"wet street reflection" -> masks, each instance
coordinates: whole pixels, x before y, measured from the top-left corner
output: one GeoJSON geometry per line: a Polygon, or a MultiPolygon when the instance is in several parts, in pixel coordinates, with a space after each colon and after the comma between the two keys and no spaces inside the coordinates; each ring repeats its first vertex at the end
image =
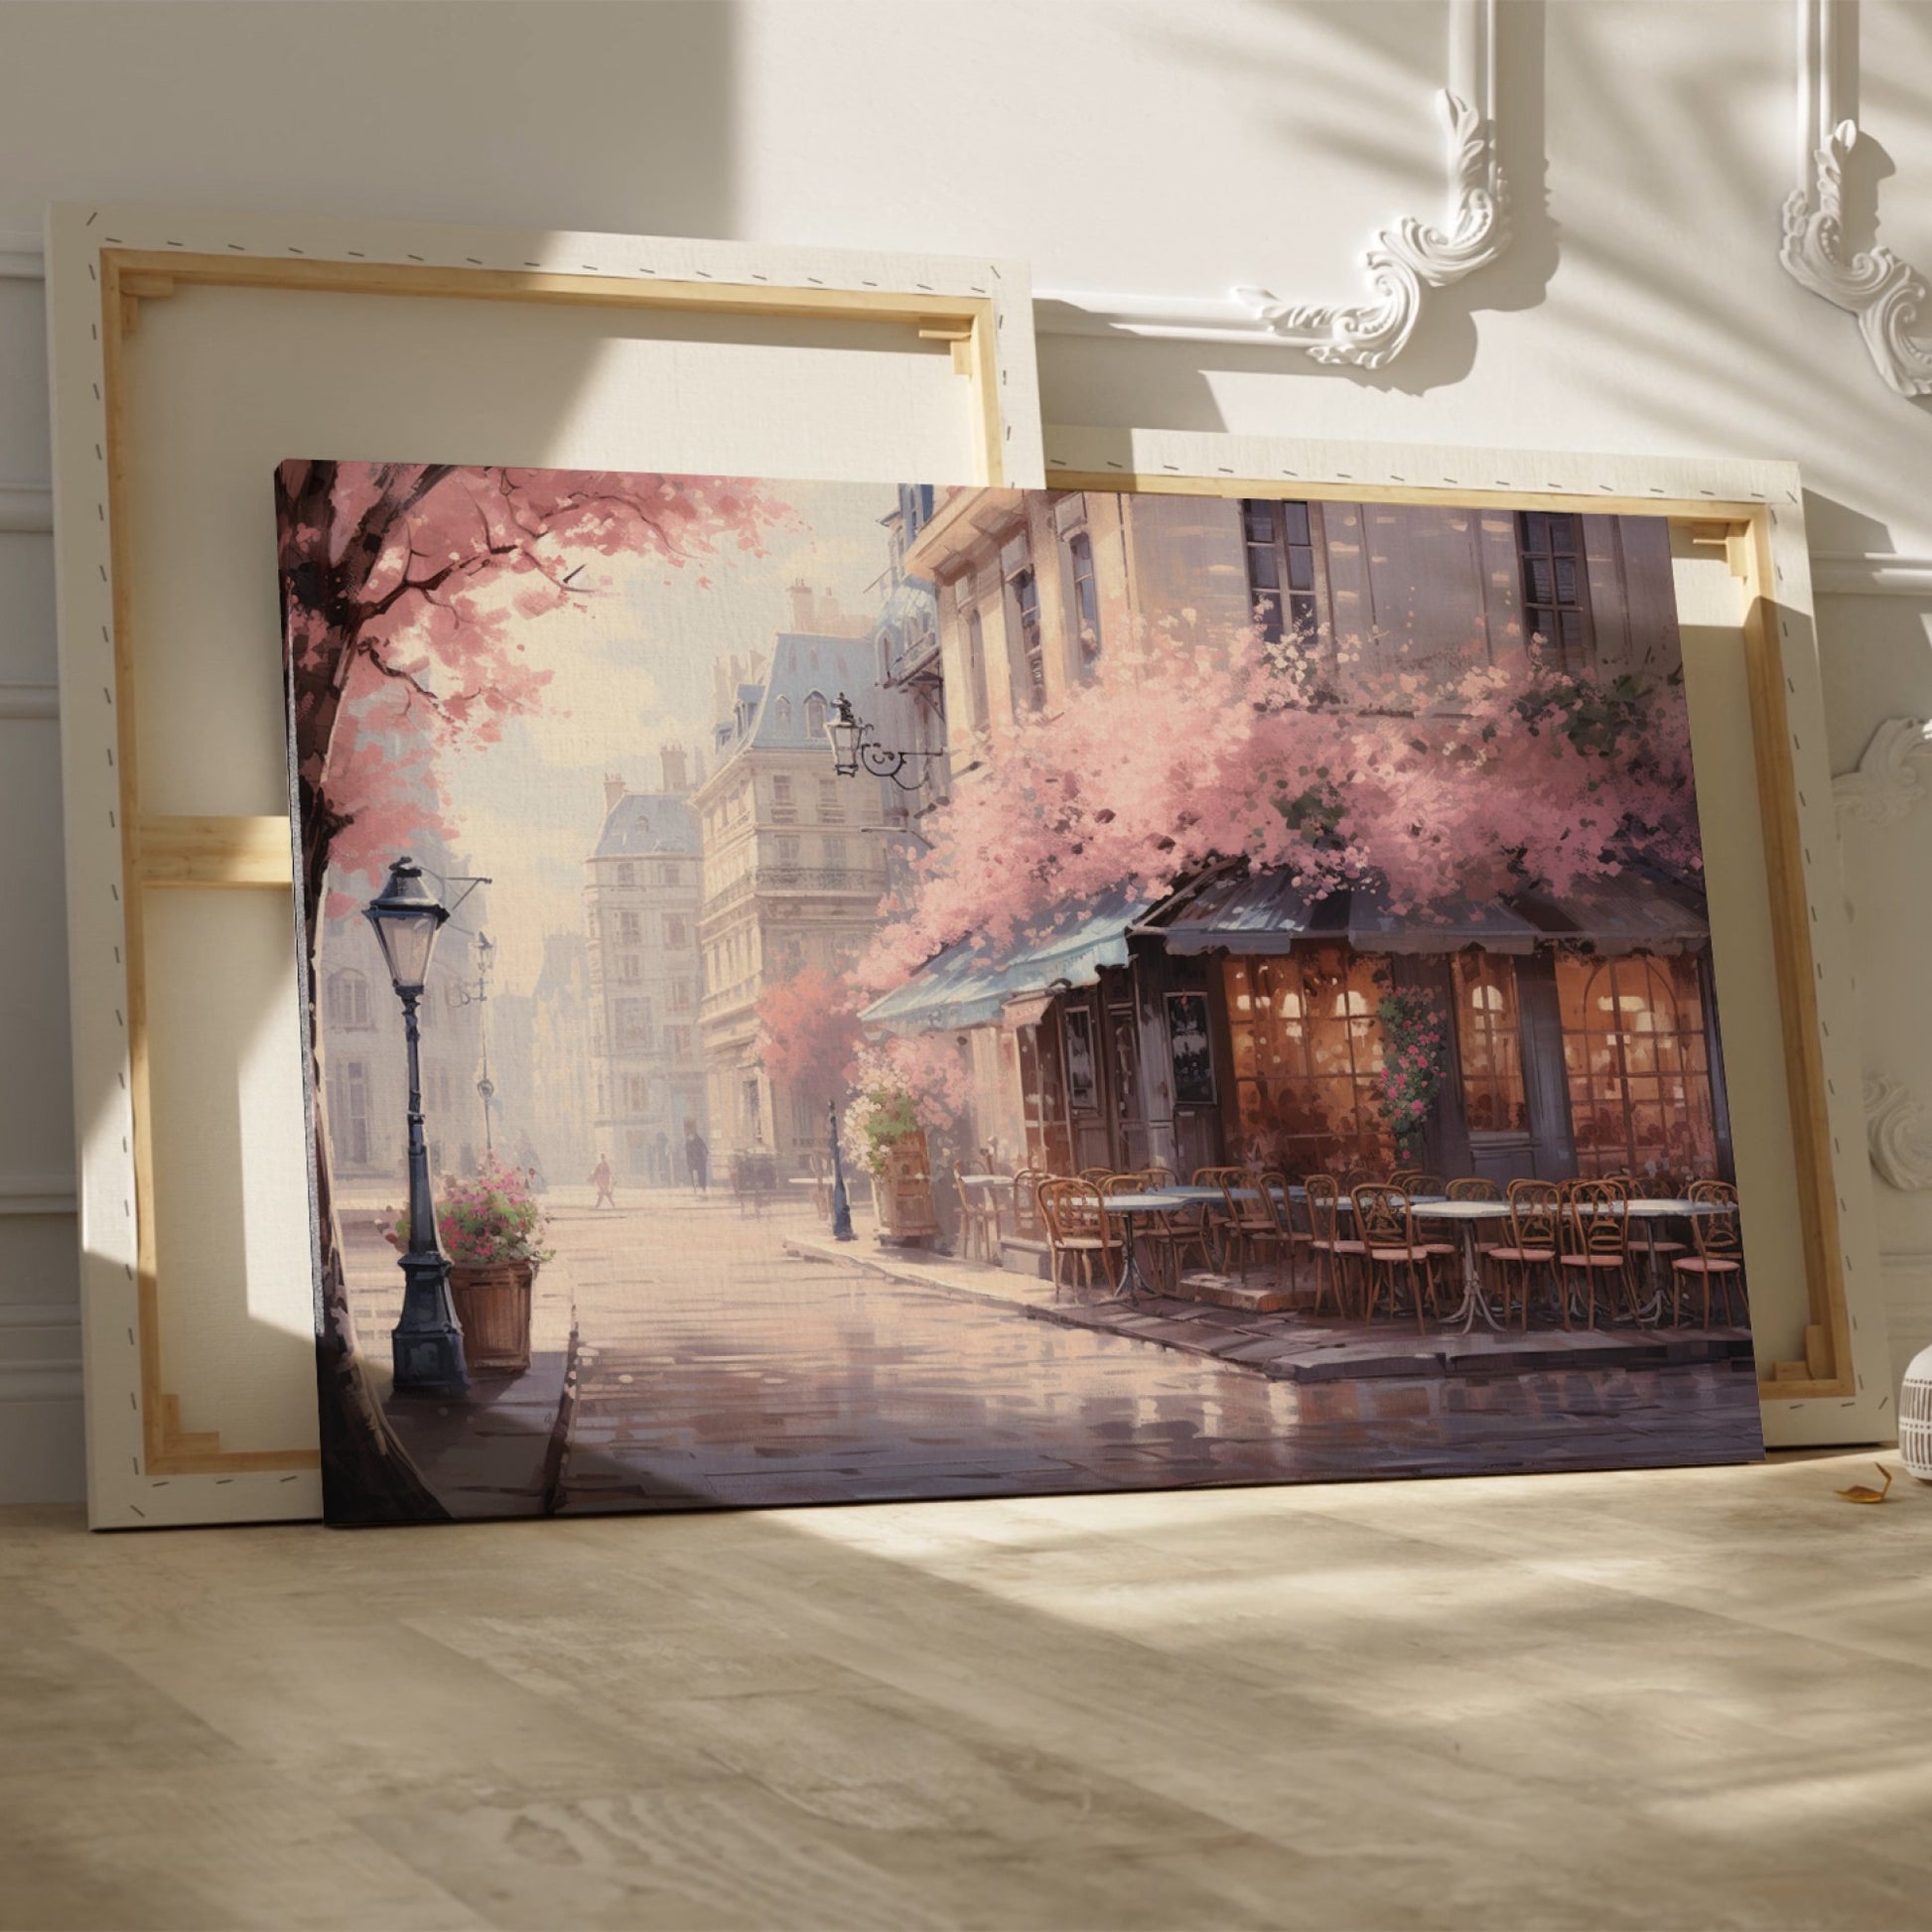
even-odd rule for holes
{"type": "Polygon", "coordinates": [[[554,1505],[565,1511],[752,1505],[1672,1463],[1753,1457],[1758,1451],[1755,1382],[1726,1364],[1290,1383],[1140,1340],[1066,1326],[783,1253],[790,1214],[741,1215],[726,1201],[662,1195],[647,1210],[559,1210],[552,1233],[575,1278],[579,1341],[576,1384],[554,1505]]]}

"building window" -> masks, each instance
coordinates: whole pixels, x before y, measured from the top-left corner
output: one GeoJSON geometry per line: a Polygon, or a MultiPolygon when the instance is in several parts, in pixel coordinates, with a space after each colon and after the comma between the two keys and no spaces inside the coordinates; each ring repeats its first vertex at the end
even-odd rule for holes
{"type": "Polygon", "coordinates": [[[364,1166],[372,1161],[367,1063],[355,1058],[337,1063],[330,1082],[331,1146],[338,1159],[346,1166],[364,1166]]]}
{"type": "Polygon", "coordinates": [[[1523,512],[1517,517],[1526,632],[1541,637],[1566,668],[1582,668],[1587,662],[1590,639],[1590,619],[1581,517],[1575,513],[1523,512]]]}
{"type": "Polygon", "coordinates": [[[668,1026],[665,1036],[669,1054],[674,1061],[685,1062],[691,1058],[692,1048],[692,1034],[689,1026],[668,1026]]]}
{"type": "Polygon", "coordinates": [[[640,1075],[625,1075],[623,1079],[624,1111],[633,1115],[644,1114],[649,1111],[649,1085],[647,1077],[640,1075]]]}
{"type": "Polygon", "coordinates": [[[448,1112],[450,1105],[450,1087],[448,1067],[440,1064],[429,1069],[427,1084],[426,1105],[432,1111],[439,1113],[448,1112]]]}
{"type": "Polygon", "coordinates": [[[622,862],[616,867],[616,882],[619,887],[627,888],[635,886],[635,866],[629,862],[622,862]]]}
{"type": "Polygon", "coordinates": [[[806,731],[808,738],[815,740],[824,735],[827,721],[827,703],[822,694],[815,692],[808,695],[805,706],[806,731]]]}
{"type": "Polygon", "coordinates": [[[623,998],[616,1001],[614,1009],[615,1046],[621,1050],[635,1050],[648,1048],[651,1042],[650,1007],[647,999],[623,998]]]}
{"type": "MultiPolygon", "coordinates": [[[[1036,578],[1029,560],[1010,570],[1006,580],[1009,656],[1012,697],[1016,720],[1025,711],[1041,711],[1047,697],[1036,578]]],[[[1025,555],[1024,543],[1007,547],[1025,555]]]]}
{"type": "Polygon", "coordinates": [[[1714,1177],[1717,1160],[1714,1106],[1696,961],[1634,954],[1604,960],[1560,955],[1557,979],[1578,1170],[1584,1175],[1622,1173],[1683,1192],[1693,1179],[1714,1177]]]}
{"type": "Polygon", "coordinates": [[[666,914],[664,921],[664,943],[667,949],[682,950],[689,942],[687,922],[684,916],[677,914],[666,914]]]}
{"type": "Polygon", "coordinates": [[[1076,644],[1076,665],[1082,677],[1091,675],[1101,650],[1100,613],[1091,541],[1088,533],[1082,529],[1067,539],[1066,546],[1077,633],[1076,644]]]}
{"type": "Polygon", "coordinates": [[[661,862],[658,867],[658,877],[660,885],[678,887],[682,885],[682,867],[676,862],[661,862]]]}
{"type": "Polygon", "coordinates": [[[842,872],[847,864],[847,840],[842,836],[829,836],[822,839],[823,864],[829,870],[842,872]]]}
{"type": "Polygon", "coordinates": [[[821,821],[831,823],[843,822],[845,815],[845,809],[837,778],[819,780],[819,804],[818,815],[821,821]]]}
{"type": "Polygon", "coordinates": [[[791,724],[792,707],[788,698],[781,696],[774,703],[774,721],[780,729],[788,730],[791,724]]]}
{"type": "Polygon", "coordinates": [[[692,985],[688,979],[677,979],[672,982],[670,992],[670,1006],[673,1011],[689,1011],[693,1006],[692,985]]]}
{"type": "Polygon", "coordinates": [[[1466,1124],[1472,1133],[1526,1132],[1528,1123],[1522,1065],[1520,1024],[1515,964],[1509,958],[1467,950],[1454,956],[1452,966],[1457,1006],[1457,1034],[1466,1124]]]}
{"type": "Polygon", "coordinates": [[[641,921],[637,911],[628,909],[618,912],[616,924],[616,942],[624,945],[636,945],[641,943],[641,921]]]}
{"type": "Polygon", "coordinates": [[[345,1030],[369,1030],[372,1025],[367,980],[361,972],[351,969],[344,969],[330,974],[326,985],[325,1002],[326,1016],[329,1026],[345,1030]]]}
{"type": "Polygon", "coordinates": [[[1305,502],[1243,499],[1242,512],[1252,619],[1267,641],[1276,642],[1287,633],[1304,640],[1312,636],[1317,627],[1313,550],[1309,506],[1305,502]]]}
{"type": "Polygon", "coordinates": [[[788,775],[779,774],[772,777],[772,819],[774,823],[794,823],[797,815],[793,779],[788,775]]]}
{"type": "Polygon", "coordinates": [[[975,609],[968,615],[966,626],[966,645],[969,710],[969,724],[974,731],[984,730],[989,722],[990,708],[983,626],[980,613],[975,609]]]}
{"type": "Polygon", "coordinates": [[[1395,1151],[1377,1105],[1383,1049],[1376,1009],[1390,987],[1388,960],[1331,945],[1285,957],[1228,959],[1224,976],[1241,1139],[1253,1158],[1294,1174],[1330,1171],[1340,1177],[1356,1167],[1385,1173],[1395,1151]]]}
{"type": "Polygon", "coordinates": [[[799,864],[801,845],[799,838],[795,836],[779,836],[775,842],[776,864],[781,867],[793,867],[799,864]]]}
{"type": "Polygon", "coordinates": [[[642,978],[642,963],[640,955],[626,952],[619,957],[619,978],[621,982],[631,984],[640,982],[642,978]]]}

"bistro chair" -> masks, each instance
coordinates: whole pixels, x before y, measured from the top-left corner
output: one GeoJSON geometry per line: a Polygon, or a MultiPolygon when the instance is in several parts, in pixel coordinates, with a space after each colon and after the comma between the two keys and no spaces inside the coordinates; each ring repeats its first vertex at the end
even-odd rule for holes
{"type": "Polygon", "coordinates": [[[1024,1168],[1015,1173],[1011,1182],[1013,1231],[1018,1238],[1038,1240],[1044,1225],[1039,1212],[1036,1189],[1040,1181],[1053,1177],[1045,1169],[1024,1168]]]}
{"type": "Polygon", "coordinates": [[[1062,1261],[1077,1265],[1081,1285],[1092,1288],[1094,1257],[1100,1260],[1110,1290],[1117,1289],[1121,1271],[1119,1240],[1103,1207],[1099,1184],[1084,1177],[1045,1179],[1038,1184],[1038,1198],[1049,1250],[1049,1265],[1057,1299],[1059,1289],[1076,1285],[1061,1278],[1062,1261]]]}
{"type": "MultiPolygon", "coordinates": [[[[1225,1203],[1205,1203],[1203,1217],[1214,1252],[1213,1266],[1224,1270],[1228,1264],[1225,1203]]],[[[1212,1166],[1196,1169],[1192,1177],[1192,1185],[1223,1189],[1231,1181],[1238,1186],[1242,1169],[1231,1166],[1212,1166]]]]}
{"type": "Polygon", "coordinates": [[[1311,1247],[1313,1237],[1311,1230],[1298,1226],[1295,1215],[1295,1197],[1288,1175],[1278,1169],[1260,1173],[1259,1182],[1264,1202],[1273,1209],[1279,1239],[1284,1245],[1288,1267],[1288,1285],[1293,1292],[1299,1285],[1299,1261],[1301,1250],[1311,1247]]]}
{"type": "Polygon", "coordinates": [[[1447,1198],[1451,1201],[1463,1200],[1474,1201],[1500,1201],[1505,1197],[1495,1181],[1481,1177],[1465,1177],[1449,1181],[1447,1188],[1447,1198]]]}
{"type": "Polygon", "coordinates": [[[1427,1314],[1436,1298],[1433,1255],[1417,1236],[1408,1193],[1390,1183],[1367,1183],[1352,1190],[1355,1232],[1365,1252],[1368,1282],[1365,1316],[1372,1321],[1382,1283],[1387,1284],[1391,1315],[1397,1311],[1396,1275],[1400,1269],[1407,1277],[1415,1305],[1419,1332],[1426,1332],[1427,1314]]]}
{"type": "Polygon", "coordinates": [[[1414,1190],[1414,1184],[1422,1178],[1423,1172],[1420,1168],[1392,1168],[1385,1184],[1399,1188],[1406,1192],[1414,1190]]]}
{"type": "Polygon", "coordinates": [[[1346,1271],[1365,1260],[1366,1251],[1362,1241],[1339,1234],[1341,1188],[1333,1175],[1315,1173],[1308,1177],[1306,1187],[1311,1230],[1310,1243],[1315,1262],[1316,1286],[1314,1312],[1320,1312],[1324,1281],[1333,1294],[1337,1315],[1348,1313],[1344,1283],[1346,1271]]]}
{"type": "Polygon", "coordinates": [[[1735,1282],[1743,1315],[1748,1318],[1747,1289],[1743,1280],[1741,1239],[1736,1188],[1721,1180],[1701,1180],[1694,1183],[1689,1196],[1694,1204],[1715,1209],[1693,1215],[1691,1226],[1697,1253],[1680,1257],[1673,1265],[1672,1313],[1673,1326],[1679,1325],[1679,1294],[1686,1280],[1703,1282],[1703,1327],[1711,1327],[1711,1294],[1714,1281],[1721,1287],[1726,1322],[1731,1318],[1730,1285],[1735,1282]]]}
{"type": "Polygon", "coordinates": [[[1597,1280],[1612,1273],[1622,1286],[1626,1304],[1635,1313],[1635,1298],[1630,1275],[1628,1197],[1621,1181],[1602,1178],[1574,1180],[1569,1186],[1565,1203],[1567,1239],[1560,1266],[1575,1272],[1587,1297],[1588,1328],[1595,1328],[1597,1280]]]}
{"type": "Polygon", "coordinates": [[[969,1184],[958,1163],[953,1163],[953,1173],[961,1211],[961,1256],[966,1259],[977,1258],[991,1263],[999,1259],[1000,1224],[997,1202],[987,1183],[969,1184]]]}
{"type": "Polygon", "coordinates": [[[1096,1166],[1079,1170],[1076,1177],[1097,1183],[1110,1177],[1116,1171],[1109,1168],[1096,1166]]]}
{"type": "Polygon", "coordinates": [[[1507,1196],[1510,1208],[1508,1245],[1484,1248],[1485,1257],[1495,1265],[1502,1287],[1502,1318],[1506,1327],[1513,1298],[1521,1296],[1520,1327],[1527,1329],[1531,1285],[1536,1271],[1543,1270],[1554,1290],[1566,1329],[1571,1326],[1570,1305],[1559,1270],[1564,1212],[1564,1192],[1557,1182],[1538,1179],[1512,1179],[1507,1196]]]}
{"type": "MultiPolygon", "coordinates": [[[[1187,1252],[1191,1250],[1203,1268],[1213,1268],[1207,1207],[1205,1203],[1191,1203],[1151,1216],[1146,1226],[1146,1237],[1154,1250],[1165,1255],[1171,1281],[1177,1287],[1187,1252]]],[[[1176,1184],[1172,1170],[1155,1166],[1142,1172],[1147,1190],[1159,1192],[1176,1184]]]]}
{"type": "Polygon", "coordinates": [[[1222,1231],[1227,1266],[1238,1268],[1245,1282],[1250,1252],[1272,1245],[1279,1254],[1286,1247],[1292,1256],[1292,1248],[1285,1238],[1262,1174],[1252,1170],[1222,1170],[1220,1183],[1225,1204],[1222,1231]]]}
{"type": "Polygon", "coordinates": [[[1443,1175],[1417,1171],[1405,1190],[1413,1196],[1430,1196],[1441,1197],[1447,1195],[1449,1184],[1443,1175]]]}

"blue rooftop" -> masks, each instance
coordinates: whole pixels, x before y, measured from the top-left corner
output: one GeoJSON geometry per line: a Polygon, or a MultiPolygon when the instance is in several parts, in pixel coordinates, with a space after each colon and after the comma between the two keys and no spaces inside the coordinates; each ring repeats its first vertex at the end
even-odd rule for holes
{"type": "Polygon", "coordinates": [[[698,823],[685,795],[674,793],[626,793],[608,812],[592,859],[658,855],[698,856],[700,849],[698,823]]]}

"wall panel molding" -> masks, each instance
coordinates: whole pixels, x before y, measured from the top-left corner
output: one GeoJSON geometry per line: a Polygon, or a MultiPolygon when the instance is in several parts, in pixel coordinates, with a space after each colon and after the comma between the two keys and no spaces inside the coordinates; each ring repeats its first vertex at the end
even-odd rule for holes
{"type": "Polygon", "coordinates": [[[51,534],[53,528],[52,486],[44,483],[0,483],[0,532],[51,534]]]}
{"type": "Polygon", "coordinates": [[[1426,312],[1430,296],[1500,258],[1511,240],[1508,188],[1499,160],[1496,130],[1496,0],[1449,0],[1449,82],[1434,98],[1447,137],[1447,207],[1440,226],[1406,215],[1374,235],[1360,258],[1374,296],[1356,303],[1285,302],[1263,287],[1237,286],[1224,297],[1178,298],[1039,291],[1035,324],[1043,333],[1124,335],[1142,338],[1274,345],[1298,349],[1317,363],[1378,369],[1404,352],[1426,312]]]}
{"type": "Polygon", "coordinates": [[[1848,167],[1861,135],[1856,109],[1859,67],[1858,0],[1797,0],[1799,143],[1798,186],[1784,204],[1780,260],[1799,285],[1855,316],[1877,374],[1899,395],[1911,398],[1932,393],[1932,338],[1923,333],[1932,305],[1925,275],[1886,247],[1854,248],[1847,231],[1877,224],[1876,187],[1856,207],[1848,207],[1848,167]]]}
{"type": "Polygon", "coordinates": [[[1932,601],[1932,556],[1885,552],[1823,552],[1813,555],[1813,589],[1819,595],[1904,597],[1932,601]]]}
{"type": "Polygon", "coordinates": [[[70,1215],[77,1211],[77,1189],[74,1174],[0,1173],[0,1216],[70,1215]]]}
{"type": "Polygon", "coordinates": [[[76,1304],[0,1304],[0,1404],[63,1402],[78,1404],[82,1394],[79,1309],[76,1304]]]}

